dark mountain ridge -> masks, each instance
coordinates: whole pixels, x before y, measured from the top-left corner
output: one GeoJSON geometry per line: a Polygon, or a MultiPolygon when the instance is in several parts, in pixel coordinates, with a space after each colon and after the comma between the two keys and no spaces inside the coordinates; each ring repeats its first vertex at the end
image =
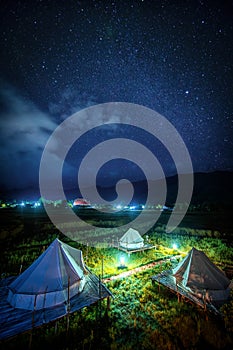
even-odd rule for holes
{"type": "MultiPolygon", "coordinates": [[[[194,186],[191,204],[196,205],[200,205],[207,203],[229,206],[233,206],[233,172],[221,171],[215,171],[217,172],[205,173],[194,173],[194,186]]],[[[13,200],[19,201],[20,200],[37,200],[41,196],[38,189],[32,188],[21,190],[17,189],[10,191],[0,193],[0,199],[12,201],[13,200]]],[[[147,197],[148,185],[146,180],[133,182],[134,190],[134,196],[132,202],[140,204],[145,203],[147,197]]],[[[175,203],[178,189],[178,176],[177,175],[166,178],[167,186],[167,191],[166,204],[171,205],[175,203]]],[[[117,196],[116,190],[114,186],[108,187],[98,186],[98,190],[101,196],[107,201],[114,200],[117,196]]],[[[80,192],[75,189],[70,189],[65,191],[68,200],[72,200],[81,196],[80,192]]],[[[156,187],[158,194],[158,202],[160,195],[161,180],[155,180],[150,182],[150,186],[156,187]]],[[[122,184],[122,191],[124,194],[124,184],[122,184]]],[[[87,190],[91,193],[91,187],[87,190]]],[[[184,174],[183,176],[188,176],[184,174]]]]}

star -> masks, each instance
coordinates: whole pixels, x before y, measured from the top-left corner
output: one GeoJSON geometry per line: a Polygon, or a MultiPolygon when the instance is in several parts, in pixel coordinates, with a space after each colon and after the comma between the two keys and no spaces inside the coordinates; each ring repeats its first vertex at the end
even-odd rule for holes
{"type": "MultiPolygon", "coordinates": [[[[191,159],[195,159],[194,172],[233,169],[233,101],[231,87],[233,83],[233,44],[232,40],[233,29],[229,13],[232,13],[232,4],[199,1],[187,3],[167,1],[137,1],[129,3],[122,1],[103,2],[99,1],[82,2],[70,0],[68,6],[62,2],[55,6],[53,2],[35,1],[35,3],[16,0],[13,8],[11,2],[4,2],[0,15],[1,43],[0,87],[1,104],[0,119],[0,135],[3,146],[0,150],[1,157],[4,161],[0,185],[11,188],[16,185],[23,187],[32,182],[37,183],[40,158],[48,137],[61,122],[77,111],[95,104],[110,102],[128,102],[145,106],[163,115],[177,129],[190,153],[191,159]],[[216,158],[212,152],[213,144],[217,155],[219,151],[222,156],[216,158]],[[24,125],[25,133],[19,133],[19,126],[24,125]],[[21,185],[19,183],[17,174],[21,174],[21,185]],[[31,133],[35,137],[27,139],[31,133]]],[[[174,166],[165,149],[154,147],[153,151],[160,160],[166,174],[174,175],[174,166]]],[[[98,135],[94,133],[80,145],[80,159],[88,149],[88,145],[98,141],[98,135]]],[[[131,136],[148,146],[158,143],[136,132],[131,136]]],[[[109,168],[112,176],[120,177],[120,165],[116,171],[113,165],[109,168]]],[[[131,167],[132,173],[138,176],[139,172],[131,167]]],[[[105,134],[114,136],[115,129],[105,134]]]]}

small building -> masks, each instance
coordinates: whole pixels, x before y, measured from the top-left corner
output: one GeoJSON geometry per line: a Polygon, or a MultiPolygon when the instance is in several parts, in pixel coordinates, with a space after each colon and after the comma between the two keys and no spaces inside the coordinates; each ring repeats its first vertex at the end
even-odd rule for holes
{"type": "Polygon", "coordinates": [[[90,207],[91,206],[89,201],[83,198],[78,198],[74,200],[73,205],[74,206],[83,208],[88,207],[90,207]]]}

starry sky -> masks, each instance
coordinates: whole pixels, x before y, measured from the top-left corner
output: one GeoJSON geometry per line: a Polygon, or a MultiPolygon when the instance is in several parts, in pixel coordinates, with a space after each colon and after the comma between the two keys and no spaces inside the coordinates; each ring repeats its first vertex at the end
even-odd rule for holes
{"type": "MultiPolygon", "coordinates": [[[[233,170],[233,26],[232,17],[233,5],[232,1],[177,0],[111,1],[55,1],[37,0],[33,1],[1,0],[0,23],[1,40],[0,81],[0,126],[1,190],[8,190],[38,186],[38,177],[41,154],[49,137],[59,124],[74,113],[86,107],[105,102],[130,102],[148,107],[158,112],[170,121],[181,135],[189,151],[195,172],[210,172],[218,170],[233,170]]],[[[101,170],[100,177],[105,184],[127,174],[133,179],[140,180],[141,173],[139,168],[137,172],[134,166],[123,161],[119,167],[119,161],[114,164],[109,164],[101,170]],[[130,174],[129,167],[134,175],[130,174]]],[[[157,155],[167,176],[174,175],[174,165],[168,154],[158,146],[157,155]]],[[[130,137],[146,144],[151,140],[132,129],[130,137]]],[[[88,148],[86,140],[76,145],[75,152],[79,151],[80,159],[88,148]]],[[[90,146],[103,139],[103,129],[98,137],[94,132],[89,138],[90,146]]],[[[72,174],[66,170],[67,186],[72,186],[76,173],[72,174]]],[[[115,138],[124,135],[124,128],[118,128],[115,138]]],[[[72,154],[66,162],[72,166],[72,154]]]]}

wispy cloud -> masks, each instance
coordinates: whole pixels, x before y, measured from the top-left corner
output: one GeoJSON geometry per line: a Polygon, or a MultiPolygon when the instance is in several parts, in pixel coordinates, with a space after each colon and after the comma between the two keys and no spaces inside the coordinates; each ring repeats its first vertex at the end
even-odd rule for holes
{"type": "Polygon", "coordinates": [[[94,96],[90,96],[83,92],[80,92],[79,90],[72,87],[69,87],[64,90],[61,93],[58,101],[53,102],[55,101],[49,103],[49,113],[55,118],[56,118],[59,123],[66,119],[66,118],[83,109],[93,105],[98,104],[97,103],[94,96]]]}
{"type": "Polygon", "coordinates": [[[22,188],[35,185],[38,181],[38,173],[40,158],[45,145],[50,135],[57,125],[52,121],[50,116],[37,108],[33,103],[22,96],[14,89],[8,86],[5,86],[0,89],[0,103],[1,107],[0,116],[0,143],[1,175],[1,187],[5,189],[12,188],[22,188]]]}

